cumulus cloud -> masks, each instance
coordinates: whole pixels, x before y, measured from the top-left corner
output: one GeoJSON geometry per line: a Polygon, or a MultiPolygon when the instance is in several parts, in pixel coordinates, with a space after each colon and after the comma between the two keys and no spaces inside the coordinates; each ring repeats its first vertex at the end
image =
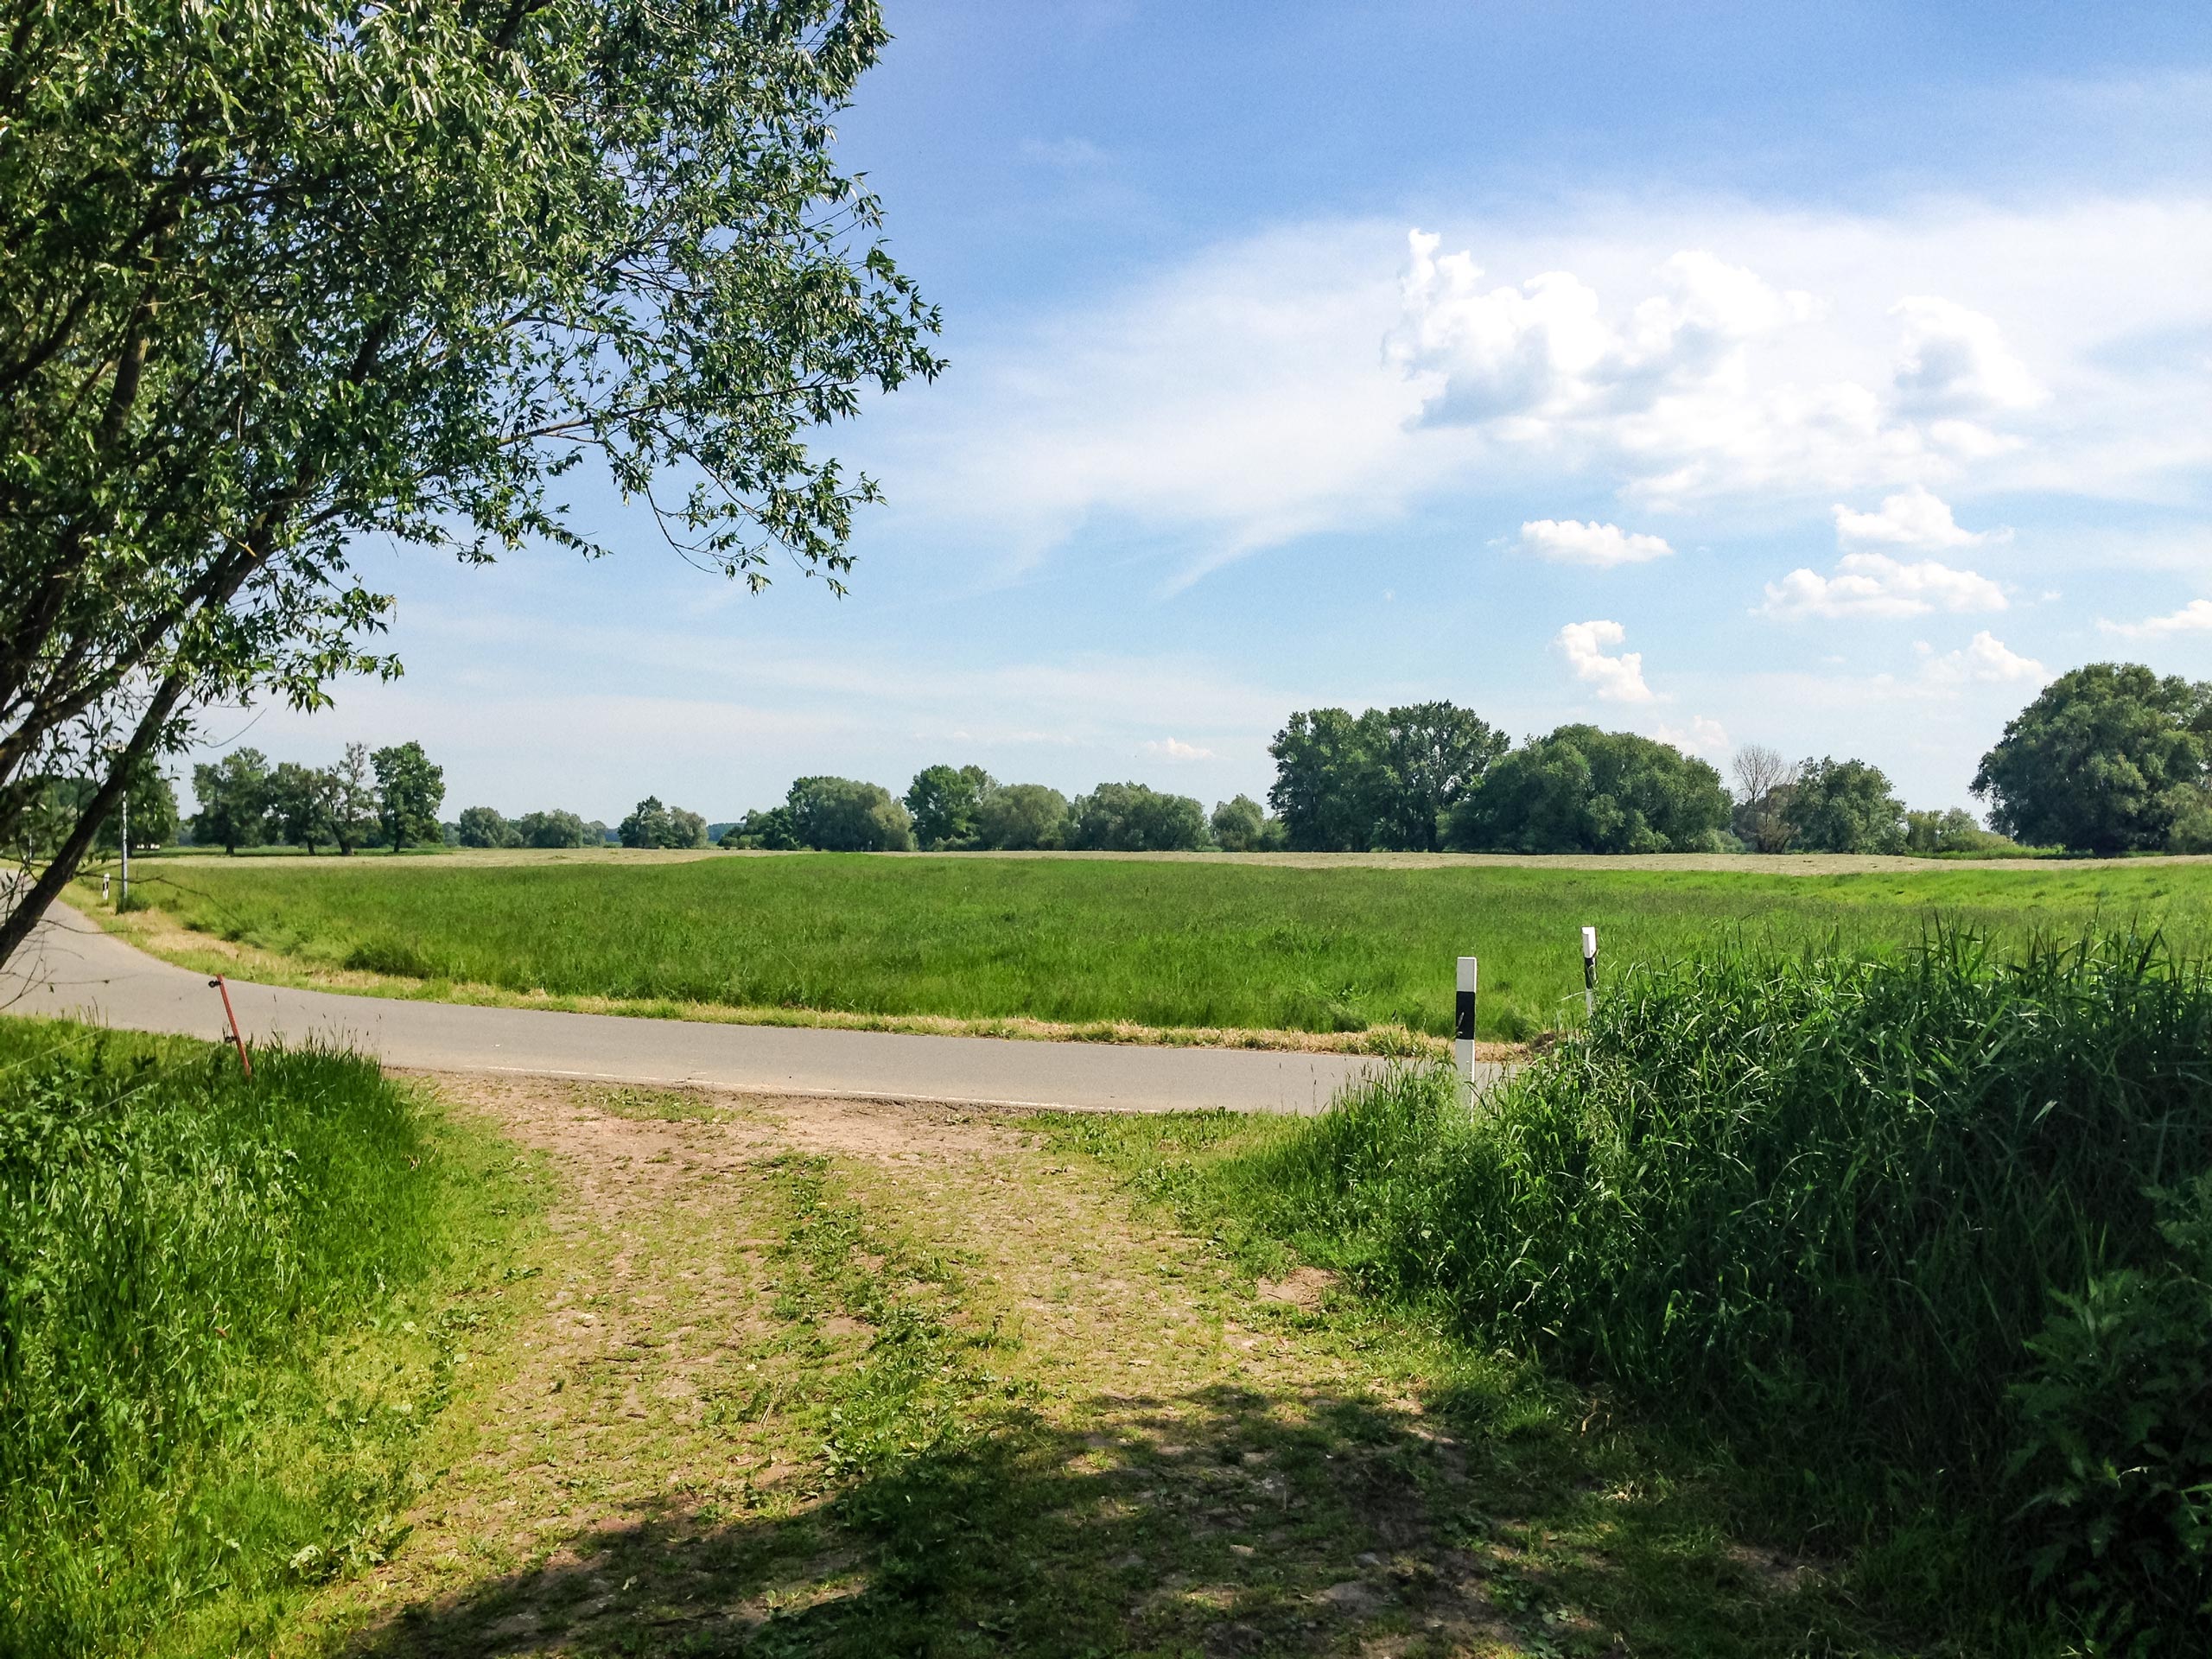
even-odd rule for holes
{"type": "Polygon", "coordinates": [[[1644,702],[1656,700],[1643,678],[1641,653],[1626,652],[1609,656],[1603,648],[1624,643],[1625,628],[1616,621],[1599,620],[1564,625],[1554,639],[1577,678],[1592,688],[1599,698],[1612,702],[1644,702]]]}
{"type": "Polygon", "coordinates": [[[1610,523],[1544,520],[1524,522],[1520,530],[1519,550],[1556,562],[1608,567],[1649,561],[1672,555],[1675,550],[1662,537],[1628,532],[1610,523]]]}
{"type": "Polygon", "coordinates": [[[2013,652],[1986,630],[1978,632],[1964,649],[1938,655],[1924,641],[1915,644],[1923,658],[1923,677],[1928,683],[1939,686],[1963,686],[1970,683],[2044,685],[2053,677],[2042,663],[2013,652]]]}
{"type": "Polygon", "coordinates": [[[1902,405],[1915,411],[1971,418],[2032,410],[2049,399],[2049,392],[2009,346],[1996,320],[1948,299],[1926,295],[1903,298],[1891,311],[1902,323],[1893,382],[1902,405]]]}
{"type": "Polygon", "coordinates": [[[1915,485],[1884,499],[1878,511],[1860,512],[1839,503],[1832,508],[1840,546],[1890,545],[1932,550],[1978,544],[1988,539],[2009,540],[2010,531],[1975,532],[1957,525],[1950,505],[1923,486],[1915,485]]]}
{"type": "Polygon", "coordinates": [[[1188,744],[1171,736],[1163,741],[1147,741],[1141,745],[1144,753],[1173,760],[1192,760],[1215,758],[1213,750],[1188,744]]]}
{"type": "Polygon", "coordinates": [[[1849,553],[1839,559],[1834,574],[1825,577],[1805,567],[1790,572],[1781,582],[1766,584],[1764,613],[1779,619],[1914,616],[1940,609],[1951,612],[2004,610],[2007,601],[1999,586],[1984,576],[1931,560],[1906,563],[1877,553],[1849,553]]]}
{"type": "Polygon", "coordinates": [[[2101,619],[2099,627],[2106,632],[2129,638],[2149,638],[2212,630],[2212,601],[2202,598],[2192,601],[2174,613],[2146,619],[2138,623],[2120,623],[2101,619]]]}

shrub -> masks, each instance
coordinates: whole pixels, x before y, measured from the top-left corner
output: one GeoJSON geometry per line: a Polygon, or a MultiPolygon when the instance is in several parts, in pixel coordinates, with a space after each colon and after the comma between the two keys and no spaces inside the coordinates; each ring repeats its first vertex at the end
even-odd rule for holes
{"type": "Polygon", "coordinates": [[[2196,1250],[2202,1213],[2154,1198],[2212,1168],[2212,975],[2154,944],[2123,939],[1998,960],[1954,936],[1898,960],[1722,958],[1637,971],[1602,1002],[1588,1034],[1544,1056],[1473,1116],[1444,1073],[1403,1073],[1344,1100],[1271,1160],[1287,1226],[1377,1287],[1435,1301],[1480,1340],[1521,1344],[1726,1437],[1770,1470],[1803,1517],[1868,1540],[1923,1516],[1961,1516],[1982,1542],[2081,1605],[2084,1562],[2107,1563],[2094,1599],[2152,1618],[2206,1595],[2202,1429],[2208,1337],[2196,1250]]]}

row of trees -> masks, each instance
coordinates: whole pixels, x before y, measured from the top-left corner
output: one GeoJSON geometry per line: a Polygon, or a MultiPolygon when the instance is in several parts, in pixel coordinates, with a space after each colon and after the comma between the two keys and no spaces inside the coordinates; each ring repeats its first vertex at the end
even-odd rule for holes
{"type": "Polygon", "coordinates": [[[1160,791],[1135,782],[1104,783],[1073,799],[1043,784],[1001,784],[982,767],[938,765],[917,773],[902,800],[881,785],[828,775],[801,778],[792,784],[783,805],[750,812],[720,839],[724,847],[777,850],[1096,850],[1133,851],[1258,850],[1287,844],[1283,826],[1245,795],[1218,804],[1210,815],[1198,798],[1160,791]]]}
{"type": "Polygon", "coordinates": [[[192,838],[200,846],[222,845],[226,853],[267,843],[298,844],[312,854],[327,845],[349,855],[359,847],[380,844],[396,851],[411,843],[437,843],[445,838],[437,814],[444,795],[442,770],[430,762],[419,743],[412,741],[370,752],[365,743],[348,744],[336,765],[321,768],[285,760],[272,767],[261,750],[244,747],[194,768],[193,781],[198,808],[191,821],[192,838]]]}
{"type": "Polygon", "coordinates": [[[1662,851],[1838,851],[1946,850],[1990,837],[1965,814],[1909,813],[1878,767],[1857,760],[1810,759],[1790,764],[1771,750],[1750,747],[1736,756],[1734,793],[1714,767],[1659,741],[1574,723],[1516,747],[1475,713],[1443,701],[1353,714],[1336,708],[1295,712],[1270,745],[1278,775],[1268,793],[1291,847],[1301,850],[1439,850],[1622,853],[1662,851]]]}

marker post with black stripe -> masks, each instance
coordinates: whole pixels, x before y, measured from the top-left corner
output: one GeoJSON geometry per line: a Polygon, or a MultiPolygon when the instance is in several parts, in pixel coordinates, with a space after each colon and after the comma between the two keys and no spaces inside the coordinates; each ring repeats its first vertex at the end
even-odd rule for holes
{"type": "Polygon", "coordinates": [[[1585,925],[1581,929],[1586,988],[1586,1017],[1594,1017],[1594,996],[1598,954],[1597,931],[1594,926],[1585,925]]]}
{"type": "Polygon", "coordinates": [[[1474,1079],[1478,960],[1475,957],[1458,957],[1455,1007],[1455,1052],[1459,1072],[1464,1085],[1471,1092],[1474,1079]]]}

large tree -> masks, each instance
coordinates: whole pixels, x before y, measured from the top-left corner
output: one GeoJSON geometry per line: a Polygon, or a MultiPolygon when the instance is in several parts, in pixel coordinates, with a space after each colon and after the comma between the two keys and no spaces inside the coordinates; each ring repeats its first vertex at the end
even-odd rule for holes
{"type": "Polygon", "coordinates": [[[2212,687],[2172,676],[2162,678],[2140,664],[2091,664],[2059,677],[2006,726],[1999,742],[1983,756],[1972,786],[1976,796],[1991,801],[1993,827],[2022,842],[2105,855],[2163,847],[2206,775],[2208,741],[2212,741],[2212,687]]]}
{"type": "Polygon", "coordinates": [[[411,741],[376,750],[370,758],[378,782],[378,820],[391,850],[396,854],[410,842],[435,843],[443,838],[437,814],[444,797],[443,771],[430,761],[418,741],[411,741]]]}
{"type": "Polygon", "coordinates": [[[914,836],[923,849],[973,847],[976,842],[977,814],[982,797],[997,784],[984,768],[973,765],[957,768],[941,763],[926,767],[913,778],[904,800],[912,818],[914,836]]]}
{"type": "Polygon", "coordinates": [[[265,836],[271,778],[265,756],[257,749],[243,747],[231,751],[216,761],[195,766],[193,782],[198,809],[193,821],[194,839],[198,845],[222,845],[227,854],[234,855],[239,846],[260,845],[265,836]]]}
{"type": "Polygon", "coordinates": [[[1885,773],[1869,762],[1827,758],[1805,760],[1793,769],[1792,781],[1780,810],[1789,832],[1788,843],[1805,851],[1858,854],[1894,852],[1906,844],[1906,811],[1885,773]]]}
{"type": "Polygon", "coordinates": [[[982,797],[977,810],[977,836],[980,846],[995,850],[1052,850],[1065,847],[1071,806],[1065,796],[1049,786],[1033,784],[1015,784],[996,786],[982,797]]]}
{"type": "Polygon", "coordinates": [[[907,851],[913,846],[912,818],[906,807],[880,785],[836,777],[813,776],[796,779],[788,791],[786,804],[792,829],[803,845],[828,851],[907,851]]]}
{"type": "Polygon", "coordinates": [[[192,709],[215,700],[324,702],[334,676],[397,667],[369,648],[391,602],[355,579],[347,550],[364,534],[431,545],[479,561],[532,538],[598,553],[551,493],[562,474],[593,457],[700,563],[759,584],[778,551],[838,582],[853,510],[875,490],[806,448],[809,429],[855,412],[864,391],[935,373],[934,317],[876,243],[877,202],[833,162],[831,119],[887,38],[874,0],[285,0],[212,9],[200,0],[101,0],[98,4],[13,6],[0,54],[0,845],[35,775],[99,772],[72,834],[0,924],[3,960],[67,880],[143,757],[181,744],[192,709]]]}
{"type": "Polygon", "coordinates": [[[1337,708],[1294,712],[1269,747],[1278,771],[1268,798],[1283,822],[1291,846],[1300,850],[1432,850],[1440,845],[1443,820],[1507,747],[1509,740],[1472,713],[1445,701],[1352,714],[1337,708]]]}
{"type": "Polygon", "coordinates": [[[1640,853],[1709,849],[1721,843],[1732,803],[1715,768],[1668,745],[1645,737],[1578,724],[1563,727],[1503,756],[1453,810],[1448,827],[1448,843],[1456,850],[1547,853],[1640,853]]]}

